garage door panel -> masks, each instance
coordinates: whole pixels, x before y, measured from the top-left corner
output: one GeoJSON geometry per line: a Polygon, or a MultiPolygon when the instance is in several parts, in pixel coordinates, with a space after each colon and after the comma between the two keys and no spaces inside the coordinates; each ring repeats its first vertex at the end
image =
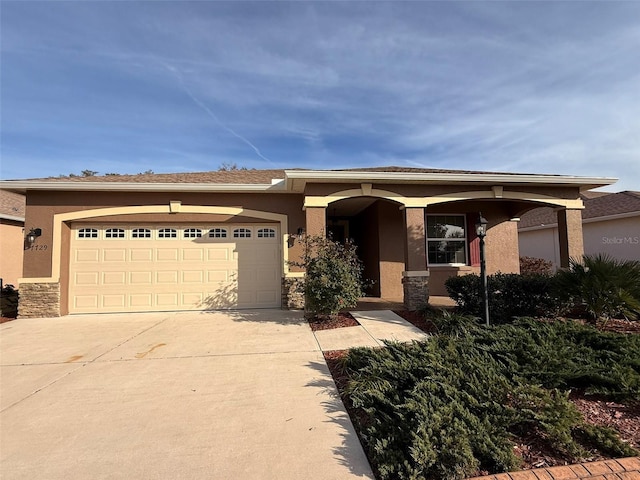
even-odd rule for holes
{"type": "Polygon", "coordinates": [[[130,272],[129,277],[129,281],[131,285],[152,285],[152,276],[153,278],[152,272],[148,271],[143,272],[130,272]]]}
{"type": "Polygon", "coordinates": [[[150,292],[145,294],[129,294],[129,306],[132,309],[150,309],[153,305],[153,296],[150,292]]]}
{"type": "Polygon", "coordinates": [[[249,225],[202,226],[203,238],[184,238],[185,229],[197,227],[175,225],[146,226],[149,234],[143,237],[139,235],[140,226],[117,226],[125,233],[117,238],[107,238],[106,229],[114,226],[93,226],[99,234],[95,237],[78,238],[77,229],[85,226],[73,226],[70,261],[70,312],[76,313],[205,309],[276,307],[280,305],[281,264],[280,238],[257,237],[259,226],[249,225]],[[251,230],[252,238],[231,238],[236,227],[251,230]],[[175,230],[175,235],[162,237],[167,233],[160,230],[169,228],[175,230]],[[207,233],[214,230],[218,236],[209,237],[207,233]],[[220,233],[225,228],[228,237],[222,237],[220,233]]]}
{"type": "Polygon", "coordinates": [[[155,296],[156,304],[160,307],[179,307],[178,298],[178,293],[157,293],[155,296]]]}
{"type": "Polygon", "coordinates": [[[97,294],[92,295],[75,295],[74,300],[73,306],[78,309],[97,309],[98,305],[99,298],[97,294]]]}
{"type": "Polygon", "coordinates": [[[122,248],[104,248],[103,251],[103,262],[126,262],[126,249],[122,248]]]}
{"type": "Polygon", "coordinates": [[[123,309],[126,305],[126,294],[107,294],[102,296],[102,306],[106,309],[110,310],[115,309],[123,309]]]}
{"type": "Polygon", "coordinates": [[[204,260],[204,252],[202,248],[196,249],[182,249],[182,261],[198,261],[200,262],[204,260]]]}
{"type": "Polygon", "coordinates": [[[228,282],[230,279],[228,270],[207,270],[207,283],[228,282]]]}
{"type": "Polygon", "coordinates": [[[153,248],[134,248],[130,250],[130,260],[133,262],[149,262],[153,260],[153,248]]]}
{"type": "Polygon", "coordinates": [[[76,285],[89,286],[97,286],[99,283],[99,272],[77,272],[74,277],[76,285]]]}
{"type": "Polygon", "coordinates": [[[203,304],[204,293],[183,293],[182,296],[181,302],[183,306],[197,308],[198,306],[203,304]]]}
{"type": "Polygon", "coordinates": [[[232,254],[234,247],[230,246],[220,246],[214,247],[207,248],[207,261],[227,261],[232,258],[232,254]]]}
{"type": "Polygon", "coordinates": [[[156,251],[156,260],[162,262],[170,261],[174,262],[178,260],[179,256],[179,252],[178,248],[158,248],[156,251]]]}
{"type": "Polygon", "coordinates": [[[99,262],[100,254],[100,250],[96,248],[87,249],[83,248],[81,249],[77,249],[75,252],[74,258],[77,263],[95,263],[99,262]]]}
{"type": "Polygon", "coordinates": [[[204,272],[200,271],[194,271],[182,270],[182,283],[193,283],[201,285],[204,280],[204,272]]]}
{"type": "Polygon", "coordinates": [[[102,285],[126,285],[126,278],[127,276],[125,271],[117,271],[115,272],[103,272],[102,279],[102,285]]]}
{"type": "Polygon", "coordinates": [[[157,271],[156,274],[156,283],[161,284],[174,284],[174,285],[178,283],[178,277],[179,271],[157,271]]]}

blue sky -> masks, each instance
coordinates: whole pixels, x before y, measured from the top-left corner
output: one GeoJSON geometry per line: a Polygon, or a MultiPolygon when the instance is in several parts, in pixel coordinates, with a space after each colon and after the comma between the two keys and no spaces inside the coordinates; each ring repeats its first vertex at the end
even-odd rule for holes
{"type": "Polygon", "coordinates": [[[618,177],[620,181],[609,190],[640,189],[640,2],[342,2],[22,1],[1,1],[1,173],[3,179],[55,176],[91,169],[100,173],[177,172],[215,170],[225,162],[251,168],[338,168],[387,165],[618,177]]]}

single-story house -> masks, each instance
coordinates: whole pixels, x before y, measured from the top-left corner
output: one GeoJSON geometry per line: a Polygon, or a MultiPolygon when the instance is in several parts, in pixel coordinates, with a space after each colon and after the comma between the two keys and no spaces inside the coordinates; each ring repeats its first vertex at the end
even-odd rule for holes
{"type": "Polygon", "coordinates": [[[18,287],[18,281],[22,276],[24,241],[24,237],[23,233],[25,218],[25,197],[23,194],[0,190],[0,282],[3,286],[9,284],[18,287]]]}
{"type": "MultiPolygon", "coordinates": [[[[584,204],[582,215],[582,223],[584,247],[584,254],[605,253],[618,260],[640,260],[640,192],[630,191],[617,192],[619,193],[597,192],[582,192],[581,197],[584,204]]],[[[558,240],[558,226],[556,212],[551,207],[542,207],[531,210],[522,216],[518,228],[520,253],[524,256],[544,259],[553,263],[556,268],[561,266],[560,248],[558,240]]]]}
{"type": "Polygon", "coordinates": [[[375,282],[370,294],[388,299],[403,299],[407,308],[414,309],[433,295],[445,295],[444,282],[448,277],[480,271],[479,242],[474,226],[481,213],[489,222],[486,240],[487,272],[519,272],[519,256],[516,218],[533,208],[545,205],[556,208],[562,263],[583,252],[580,192],[614,183],[615,179],[552,175],[520,174],[391,167],[334,170],[242,170],[195,173],[96,176],[0,182],[1,188],[27,195],[26,229],[38,229],[41,234],[25,252],[23,277],[20,281],[20,316],[54,316],[76,313],[122,312],[228,308],[301,308],[304,300],[298,292],[305,273],[290,263],[301,258],[300,234],[319,235],[330,231],[336,239],[353,238],[365,267],[365,276],[375,282]]]}

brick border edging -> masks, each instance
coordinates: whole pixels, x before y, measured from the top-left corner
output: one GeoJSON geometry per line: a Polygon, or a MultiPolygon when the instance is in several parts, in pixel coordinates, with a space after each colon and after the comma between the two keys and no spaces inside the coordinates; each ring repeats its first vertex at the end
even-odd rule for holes
{"type": "Polygon", "coordinates": [[[572,479],[595,480],[640,480],[640,458],[636,457],[629,457],[625,458],[600,461],[564,466],[560,466],[496,474],[478,477],[474,477],[467,480],[568,480],[572,479]]]}

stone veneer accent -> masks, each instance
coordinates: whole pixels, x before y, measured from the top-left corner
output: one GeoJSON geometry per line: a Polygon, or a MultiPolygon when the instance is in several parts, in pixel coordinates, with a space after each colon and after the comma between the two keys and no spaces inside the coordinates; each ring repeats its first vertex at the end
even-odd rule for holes
{"type": "Polygon", "coordinates": [[[19,295],[18,318],[56,317],[60,317],[60,287],[59,283],[21,283],[19,286],[19,295]]]}
{"type": "Polygon", "coordinates": [[[411,311],[416,310],[428,303],[429,295],[428,285],[429,277],[428,275],[422,276],[408,276],[404,275],[402,280],[404,295],[404,305],[406,309],[411,311]]]}
{"type": "Polygon", "coordinates": [[[304,277],[284,277],[282,280],[282,308],[290,310],[304,309],[305,304],[304,291],[304,277]]]}

